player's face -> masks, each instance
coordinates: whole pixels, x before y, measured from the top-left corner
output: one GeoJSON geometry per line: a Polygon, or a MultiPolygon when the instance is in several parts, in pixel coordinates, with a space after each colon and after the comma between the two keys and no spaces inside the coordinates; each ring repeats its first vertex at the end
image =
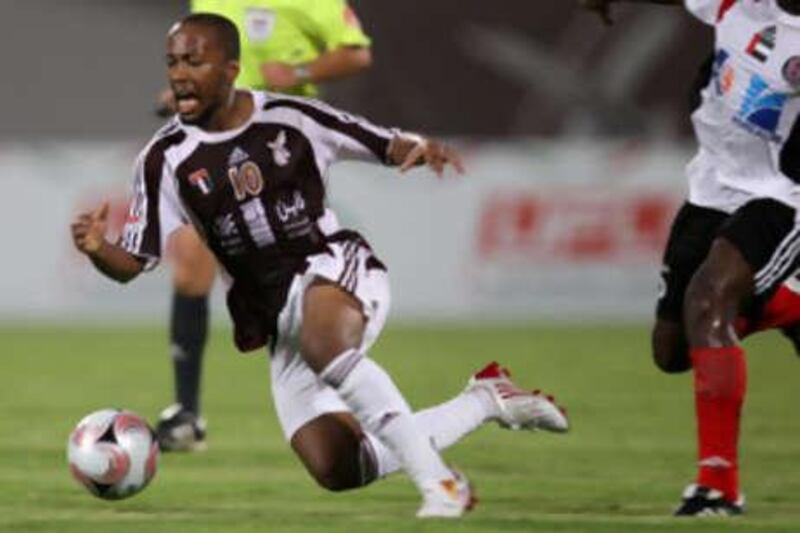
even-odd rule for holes
{"type": "Polygon", "coordinates": [[[168,36],[166,59],[169,83],[175,97],[176,110],[184,122],[200,125],[206,125],[217,110],[223,109],[231,94],[232,85],[238,66],[236,62],[228,60],[212,29],[201,25],[179,24],[171,30],[168,36]]]}
{"type": "Polygon", "coordinates": [[[800,15],[800,0],[778,0],[778,5],[785,11],[793,15],[800,15]]]}

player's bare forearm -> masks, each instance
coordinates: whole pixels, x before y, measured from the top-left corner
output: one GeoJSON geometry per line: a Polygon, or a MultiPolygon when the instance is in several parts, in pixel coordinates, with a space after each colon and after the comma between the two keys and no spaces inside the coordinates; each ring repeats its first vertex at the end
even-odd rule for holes
{"type": "Polygon", "coordinates": [[[411,151],[419,144],[426,142],[426,139],[420,135],[407,132],[398,132],[391,141],[388,148],[388,156],[389,164],[393,166],[397,166],[401,165],[411,151]]]}
{"type": "Polygon", "coordinates": [[[342,78],[358,73],[370,67],[372,63],[372,55],[370,49],[365,47],[342,47],[324,53],[315,60],[307,65],[309,81],[315,83],[342,78]]]}
{"type": "Polygon", "coordinates": [[[143,261],[119,246],[111,243],[106,238],[107,223],[110,204],[106,203],[96,209],[78,214],[70,226],[73,242],[77,250],[89,257],[96,269],[108,277],[122,283],[128,282],[142,272],[144,265],[143,261]]]}
{"type": "Polygon", "coordinates": [[[294,65],[283,62],[268,62],[261,65],[260,69],[265,83],[271,90],[280,91],[288,90],[306,83],[317,83],[349,76],[368,68],[371,64],[372,58],[370,49],[365,47],[342,47],[324,53],[311,63],[300,65],[294,65]]]}
{"type": "Polygon", "coordinates": [[[131,254],[119,246],[104,240],[98,249],[91,253],[86,254],[89,258],[96,269],[109,278],[121,283],[127,283],[139,275],[144,270],[144,264],[143,260],[131,254]]]}
{"type": "Polygon", "coordinates": [[[389,144],[388,153],[388,159],[390,164],[400,167],[400,171],[404,172],[415,166],[426,164],[439,176],[443,175],[446,166],[450,165],[461,175],[464,171],[460,153],[450,146],[441,141],[416,134],[407,132],[398,132],[389,144]]]}

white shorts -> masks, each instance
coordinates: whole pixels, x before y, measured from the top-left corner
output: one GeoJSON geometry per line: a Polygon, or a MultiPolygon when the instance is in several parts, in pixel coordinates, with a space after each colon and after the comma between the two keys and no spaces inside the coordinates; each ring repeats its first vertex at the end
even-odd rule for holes
{"type": "Polygon", "coordinates": [[[387,271],[374,255],[366,242],[357,235],[350,239],[329,244],[332,254],[324,253],[309,257],[310,266],[303,275],[295,275],[284,306],[278,318],[278,333],[271,359],[271,379],[274,404],[285,437],[288,442],[300,427],[323,414],[349,411],[336,392],[320,380],[304,361],[299,353],[299,338],[303,317],[302,310],[305,291],[316,277],[324,278],[337,284],[360,301],[367,321],[362,343],[359,350],[365,353],[378,337],[386,320],[390,304],[390,294],[387,271]]]}

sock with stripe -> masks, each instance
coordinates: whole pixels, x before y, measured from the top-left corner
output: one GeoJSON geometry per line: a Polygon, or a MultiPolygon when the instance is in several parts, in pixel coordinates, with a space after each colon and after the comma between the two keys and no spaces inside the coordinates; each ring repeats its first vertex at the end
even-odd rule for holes
{"type": "Polygon", "coordinates": [[[697,484],[721,491],[727,500],[734,501],[738,498],[738,443],[741,411],[744,399],[746,386],[746,366],[744,352],[738,345],[718,348],[691,348],[691,356],[694,372],[695,401],[697,424],[699,469],[697,484]]]}
{"type": "Polygon", "coordinates": [[[319,375],[323,381],[334,388],[367,433],[374,435],[393,455],[421,492],[432,483],[452,478],[451,473],[434,447],[429,436],[419,428],[409,406],[389,375],[376,363],[354,349],[337,356],[319,375]]]}
{"type": "MultiPolygon", "coordinates": [[[[419,430],[428,435],[435,448],[441,451],[456,443],[496,415],[497,408],[491,396],[485,390],[477,389],[463,392],[447,402],[414,413],[414,419],[419,430]]],[[[372,469],[377,477],[384,477],[399,470],[401,466],[399,458],[375,436],[367,433],[366,437],[374,465],[372,469]]]]}

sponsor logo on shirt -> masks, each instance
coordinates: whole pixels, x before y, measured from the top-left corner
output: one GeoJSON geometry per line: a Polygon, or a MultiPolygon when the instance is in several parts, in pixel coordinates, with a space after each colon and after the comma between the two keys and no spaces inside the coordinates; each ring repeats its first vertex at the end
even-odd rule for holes
{"type": "Polygon", "coordinates": [[[753,57],[761,62],[766,62],[770,54],[775,47],[776,33],[776,26],[769,26],[753,36],[746,49],[746,53],[753,57]]]}
{"type": "Polygon", "coordinates": [[[733,119],[736,123],[753,134],[770,141],[781,142],[781,137],[776,133],[787,98],[786,94],[770,90],[769,84],[758,74],[752,76],[741,105],[733,119]]]}
{"type": "Polygon", "coordinates": [[[249,154],[237,145],[233,150],[229,156],[228,161],[228,166],[232,167],[236,166],[250,158],[249,154]]]}
{"type": "Polygon", "coordinates": [[[248,8],[245,15],[245,33],[250,41],[256,43],[268,40],[273,33],[276,21],[276,15],[274,11],[264,8],[248,8]]]}
{"type": "Polygon", "coordinates": [[[271,150],[274,162],[278,166],[286,166],[289,162],[291,157],[291,153],[286,146],[287,137],[285,131],[281,130],[273,141],[267,143],[268,148],[271,150]]]}
{"type": "Polygon", "coordinates": [[[214,233],[218,238],[221,245],[229,255],[239,255],[245,250],[244,241],[237,227],[233,214],[228,213],[214,218],[212,229],[214,233]]]}
{"type": "Polygon", "coordinates": [[[733,87],[735,80],[735,71],[727,62],[730,56],[725,50],[720,49],[716,53],[712,70],[712,75],[716,91],[718,95],[727,94],[733,87]]]}

